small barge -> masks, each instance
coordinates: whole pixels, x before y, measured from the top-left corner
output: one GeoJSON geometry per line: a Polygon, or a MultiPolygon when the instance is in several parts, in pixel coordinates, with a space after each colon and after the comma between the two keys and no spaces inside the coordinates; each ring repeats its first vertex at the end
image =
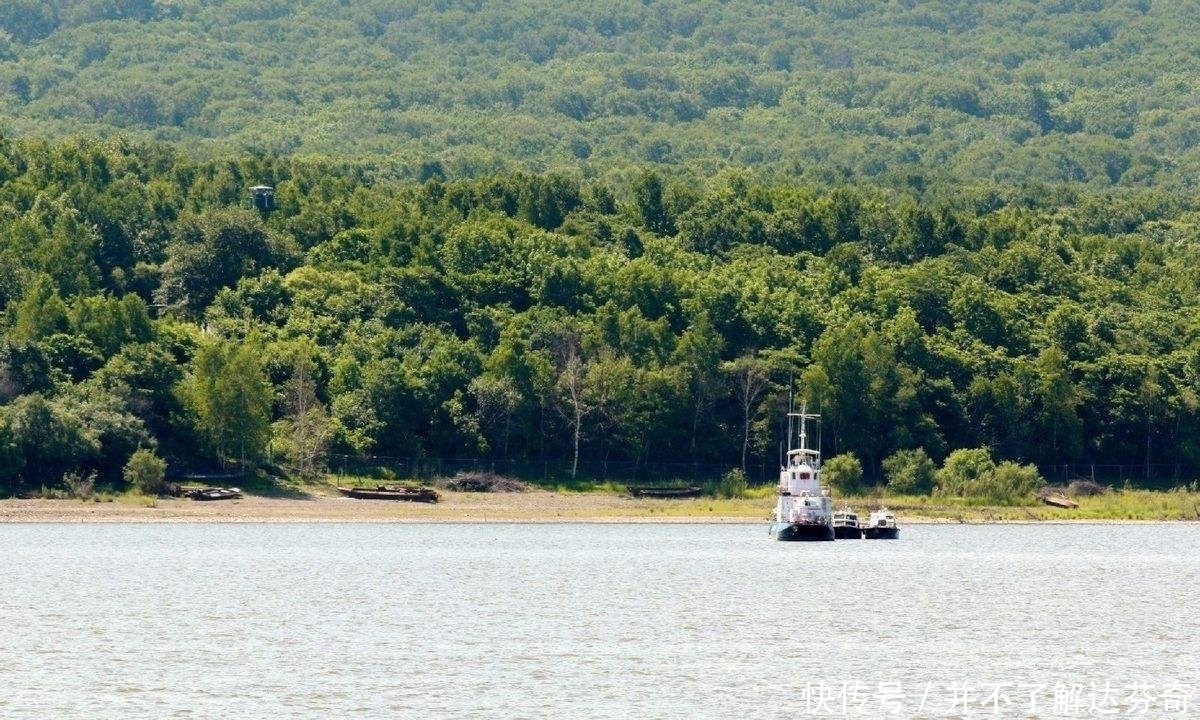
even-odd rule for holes
{"type": "Polygon", "coordinates": [[[374,487],[346,487],[338,486],[337,490],[344,496],[356,499],[383,500],[391,500],[436,503],[440,499],[436,489],[426,487],[391,486],[382,485],[374,487]]]}
{"type": "Polygon", "coordinates": [[[653,486],[627,486],[627,490],[632,497],[641,498],[685,498],[696,497],[702,494],[703,490],[701,486],[672,487],[653,486]]]}
{"type": "Polygon", "coordinates": [[[242,497],[241,489],[234,487],[206,487],[187,490],[184,495],[190,499],[200,501],[209,501],[233,499],[238,499],[242,497]]]}

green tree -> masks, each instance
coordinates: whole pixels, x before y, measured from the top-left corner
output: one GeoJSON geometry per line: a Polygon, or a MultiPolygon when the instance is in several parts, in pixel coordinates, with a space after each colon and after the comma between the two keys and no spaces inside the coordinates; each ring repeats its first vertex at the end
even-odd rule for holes
{"type": "Polygon", "coordinates": [[[980,501],[1011,505],[1028,501],[1032,491],[1044,481],[1035,466],[1006,461],[996,464],[986,448],[956,450],[950,453],[942,467],[934,474],[939,494],[959,497],[980,501]]]}
{"type": "Polygon", "coordinates": [[[741,437],[741,460],[740,468],[745,471],[751,438],[751,430],[761,410],[761,401],[769,388],[770,374],[767,365],[757,355],[748,353],[732,361],[728,361],[722,364],[722,370],[729,375],[740,413],[741,437]]]}
{"type": "Polygon", "coordinates": [[[707,313],[700,313],[692,324],[679,339],[673,355],[674,362],[682,368],[687,379],[690,410],[689,415],[689,455],[694,458],[698,457],[700,437],[710,435],[704,430],[712,428],[712,411],[718,399],[725,392],[724,378],[721,371],[721,355],[723,340],[715,330],[707,313]]]}
{"type": "Polygon", "coordinates": [[[59,294],[52,279],[48,275],[40,274],[28,287],[23,297],[9,308],[11,326],[10,337],[18,343],[35,342],[56,333],[67,333],[70,329],[70,322],[67,305],[59,294]]]}
{"type": "Polygon", "coordinates": [[[335,433],[335,425],[324,405],[317,396],[316,367],[312,357],[317,349],[310,343],[301,343],[294,351],[290,378],[283,385],[284,416],[274,424],[272,447],[282,453],[290,470],[304,477],[316,477],[324,468],[324,461],[335,433]]]}
{"type": "Polygon", "coordinates": [[[60,483],[65,473],[84,469],[100,455],[101,443],[80,420],[56,404],[37,393],[20,397],[6,407],[0,407],[0,440],[9,445],[10,471],[8,490],[10,495],[26,490],[54,486],[60,483]]]}
{"type": "Polygon", "coordinates": [[[862,490],[864,476],[862,464],[853,453],[842,453],[822,463],[821,472],[822,481],[834,491],[844,495],[856,494],[862,490]]]}
{"type": "Polygon", "coordinates": [[[662,179],[653,171],[645,171],[639,177],[634,184],[635,207],[643,228],[661,236],[670,236],[675,234],[676,230],[674,221],[668,212],[664,204],[662,179]]]}
{"type": "Polygon", "coordinates": [[[944,495],[963,497],[974,496],[985,483],[996,467],[988,448],[974,448],[972,449],[959,449],[951,452],[935,475],[935,480],[938,492],[944,495]]]}
{"type": "Polygon", "coordinates": [[[933,490],[935,474],[937,469],[935,464],[928,456],[922,447],[908,450],[898,450],[883,461],[882,465],[889,491],[900,494],[928,494],[933,490]]]}
{"type": "Polygon", "coordinates": [[[287,240],[268,231],[259,216],[249,210],[224,208],[182,218],[177,225],[175,237],[168,249],[168,256],[162,267],[162,283],[156,292],[156,301],[168,307],[177,308],[192,316],[197,316],[212,302],[221,288],[235,288],[239,279],[256,275],[269,267],[288,271],[295,260],[296,252],[287,240]]]}
{"type": "Polygon", "coordinates": [[[263,368],[261,350],[252,342],[241,343],[219,339],[201,342],[193,359],[191,371],[178,386],[179,401],[191,412],[195,430],[223,467],[235,461],[245,469],[247,463],[258,460],[266,449],[271,430],[270,419],[272,392],[263,368]]]}
{"type": "Polygon", "coordinates": [[[167,463],[156,455],[153,450],[142,448],[134,452],[125,466],[123,474],[126,482],[141,493],[149,495],[161,495],[167,493],[168,487],[165,479],[167,463]]]}

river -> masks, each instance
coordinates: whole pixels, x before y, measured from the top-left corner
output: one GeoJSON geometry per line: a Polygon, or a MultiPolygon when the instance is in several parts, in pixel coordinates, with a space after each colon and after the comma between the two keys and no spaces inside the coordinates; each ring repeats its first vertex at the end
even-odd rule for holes
{"type": "Polygon", "coordinates": [[[579,524],[18,524],[0,525],[0,718],[393,718],[1200,717],[1200,524],[909,525],[898,540],[795,544],[770,541],[765,525],[579,524]]]}

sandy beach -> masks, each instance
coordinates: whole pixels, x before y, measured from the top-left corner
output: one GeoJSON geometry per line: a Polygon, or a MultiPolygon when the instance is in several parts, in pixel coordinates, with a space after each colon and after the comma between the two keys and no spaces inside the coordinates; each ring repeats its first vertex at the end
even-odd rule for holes
{"type": "MultiPolygon", "coordinates": [[[[493,522],[545,523],[768,523],[773,498],[722,499],[707,497],[676,499],[639,498],[604,492],[559,492],[544,490],[490,493],[440,491],[438,504],[344,498],[331,487],[317,486],[301,497],[270,497],[249,495],[235,500],[201,501],[128,495],[85,501],[74,499],[0,499],[0,523],[78,523],[97,522],[130,523],[211,522],[224,523],[314,523],[321,522],[470,523],[493,522]]],[[[891,504],[902,524],[947,523],[1118,523],[1200,520],[1200,502],[1174,492],[1149,495],[1170,503],[1135,514],[1106,514],[1039,506],[997,508],[891,504]]],[[[862,505],[861,498],[850,501],[862,505]]]]}
{"type": "Polygon", "coordinates": [[[766,522],[770,511],[770,500],[715,500],[709,497],[671,500],[639,499],[607,493],[567,493],[533,491],[517,493],[469,493],[443,492],[437,504],[355,499],[317,493],[301,499],[248,496],[236,500],[200,501],[177,498],[123,498],[102,502],[74,500],[0,499],[0,522],[49,522],[68,523],[101,522],[474,522],[730,522],[745,523],[766,522]]]}

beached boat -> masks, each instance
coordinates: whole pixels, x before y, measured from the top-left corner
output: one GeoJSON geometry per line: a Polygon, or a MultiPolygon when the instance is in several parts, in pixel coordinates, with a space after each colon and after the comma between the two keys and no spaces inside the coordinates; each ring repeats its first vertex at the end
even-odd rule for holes
{"type": "Polygon", "coordinates": [[[863,535],[862,529],[859,523],[858,515],[850,507],[844,507],[834,512],[833,517],[833,528],[836,539],[861,539],[863,535]]]}
{"type": "Polygon", "coordinates": [[[781,469],[776,502],[769,532],[775,539],[787,541],[834,541],[832,500],[829,489],[820,484],[820,451],[807,446],[807,420],[818,420],[820,415],[810,414],[803,411],[799,413],[788,413],[788,430],[786,462],[781,469]],[[797,439],[799,444],[793,448],[791,443],[797,439]]]}
{"type": "Polygon", "coordinates": [[[1075,501],[1063,494],[1059,493],[1043,495],[1041,500],[1046,504],[1062,508],[1071,509],[1078,508],[1079,504],[1075,501]]]}
{"type": "Polygon", "coordinates": [[[242,494],[239,488],[233,487],[206,487],[202,488],[191,489],[185,492],[185,496],[193,500],[206,501],[234,499],[242,498],[242,494]]]}
{"type": "Polygon", "coordinates": [[[899,539],[899,529],[897,521],[893,513],[885,508],[881,508],[871,512],[867,522],[863,529],[863,537],[867,539],[899,539]]]}
{"type": "Polygon", "coordinates": [[[675,487],[653,486],[627,486],[627,489],[631,496],[635,497],[658,498],[683,498],[699,496],[703,492],[703,488],[699,486],[675,487]]]}
{"type": "Polygon", "coordinates": [[[437,503],[439,496],[435,489],[427,487],[389,486],[381,485],[374,487],[346,487],[338,486],[337,490],[344,496],[357,499],[386,500],[392,500],[437,503]]]}

